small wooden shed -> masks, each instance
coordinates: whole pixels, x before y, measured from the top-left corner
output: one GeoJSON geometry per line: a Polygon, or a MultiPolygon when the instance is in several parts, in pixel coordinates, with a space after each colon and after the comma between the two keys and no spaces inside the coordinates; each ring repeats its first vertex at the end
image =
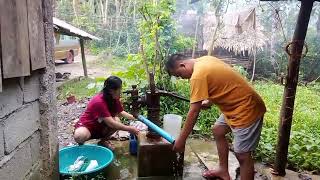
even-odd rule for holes
{"type": "Polygon", "coordinates": [[[55,33],[71,36],[77,37],[79,38],[81,50],[82,62],[84,72],[84,76],[87,77],[87,71],[85,55],[84,50],[84,40],[101,40],[101,39],[86,32],[69,24],[66,22],[54,17],[53,20],[54,29],[55,33]]]}

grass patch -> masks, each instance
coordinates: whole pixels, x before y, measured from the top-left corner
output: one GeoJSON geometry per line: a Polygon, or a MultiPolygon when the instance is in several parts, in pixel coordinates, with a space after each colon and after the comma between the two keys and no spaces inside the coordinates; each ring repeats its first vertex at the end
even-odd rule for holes
{"type": "Polygon", "coordinates": [[[82,99],[86,97],[90,97],[94,95],[96,92],[96,90],[94,89],[89,89],[87,88],[88,84],[95,82],[95,80],[94,79],[86,78],[84,79],[76,80],[68,82],[67,82],[58,88],[58,94],[59,92],[58,99],[60,100],[67,99],[65,98],[71,95],[77,96],[75,97],[78,99],[82,99]]]}
{"type": "MultiPolygon", "coordinates": [[[[88,88],[89,83],[95,83],[100,82],[102,78],[90,79],[92,78],[86,78],[84,79],[76,80],[72,80],[63,84],[63,85],[58,88],[58,99],[62,100],[71,95],[75,95],[77,99],[81,99],[95,95],[99,90],[96,89],[98,88],[88,88]]],[[[127,67],[128,63],[126,60],[126,57],[110,57],[101,55],[98,60],[90,62],[89,61],[89,65],[93,66],[104,67],[112,70],[112,72],[117,72],[123,70],[127,67]]]]}
{"type": "MultiPolygon", "coordinates": [[[[320,165],[320,107],[318,104],[320,100],[319,91],[316,91],[314,87],[299,86],[297,89],[291,134],[288,158],[289,167],[298,170],[320,170],[320,165]]],[[[267,109],[264,120],[264,126],[262,132],[261,139],[257,150],[255,154],[258,159],[268,163],[273,163],[275,156],[277,139],[278,137],[278,130],[283,93],[284,87],[270,82],[259,82],[254,86],[261,95],[266,103],[267,109]]]]}
{"type": "Polygon", "coordinates": [[[112,72],[124,70],[128,67],[129,63],[127,60],[127,57],[119,57],[110,55],[103,55],[103,54],[99,56],[99,58],[95,61],[89,62],[89,64],[93,66],[104,67],[112,70],[112,72]]]}

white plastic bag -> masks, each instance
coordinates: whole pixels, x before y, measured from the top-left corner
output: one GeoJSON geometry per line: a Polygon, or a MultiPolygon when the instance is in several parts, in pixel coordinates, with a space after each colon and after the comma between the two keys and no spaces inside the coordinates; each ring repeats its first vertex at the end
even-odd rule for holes
{"type": "Polygon", "coordinates": [[[85,171],[88,172],[86,171],[90,171],[96,168],[97,166],[98,168],[98,162],[95,160],[91,160],[85,171]]]}
{"type": "Polygon", "coordinates": [[[83,156],[79,156],[74,163],[74,164],[69,166],[69,171],[71,172],[75,172],[80,170],[84,163],[85,159],[85,157],[83,156]]]}

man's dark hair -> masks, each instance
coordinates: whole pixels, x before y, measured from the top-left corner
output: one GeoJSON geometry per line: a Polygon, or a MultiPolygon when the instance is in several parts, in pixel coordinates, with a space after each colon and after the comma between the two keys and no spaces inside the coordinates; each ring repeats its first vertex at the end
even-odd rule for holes
{"type": "Polygon", "coordinates": [[[186,56],[181,54],[174,54],[170,56],[167,61],[165,65],[166,72],[167,71],[170,75],[170,71],[176,68],[176,64],[178,61],[190,59],[186,56]]]}

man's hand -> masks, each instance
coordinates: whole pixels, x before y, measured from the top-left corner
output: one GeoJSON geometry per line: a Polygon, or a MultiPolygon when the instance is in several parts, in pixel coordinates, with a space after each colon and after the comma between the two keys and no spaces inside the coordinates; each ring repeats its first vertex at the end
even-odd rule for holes
{"type": "Polygon", "coordinates": [[[179,152],[184,152],[186,142],[187,141],[183,139],[179,137],[179,138],[175,140],[173,148],[174,151],[179,152]]]}
{"type": "Polygon", "coordinates": [[[213,103],[209,100],[203,100],[201,103],[201,109],[206,109],[204,110],[209,109],[210,109],[213,103]]]}
{"type": "Polygon", "coordinates": [[[185,147],[186,141],[194,126],[197,120],[201,107],[201,101],[190,104],[190,107],[184,126],[181,132],[179,137],[176,140],[173,147],[173,150],[177,152],[183,152],[185,147]]]}

